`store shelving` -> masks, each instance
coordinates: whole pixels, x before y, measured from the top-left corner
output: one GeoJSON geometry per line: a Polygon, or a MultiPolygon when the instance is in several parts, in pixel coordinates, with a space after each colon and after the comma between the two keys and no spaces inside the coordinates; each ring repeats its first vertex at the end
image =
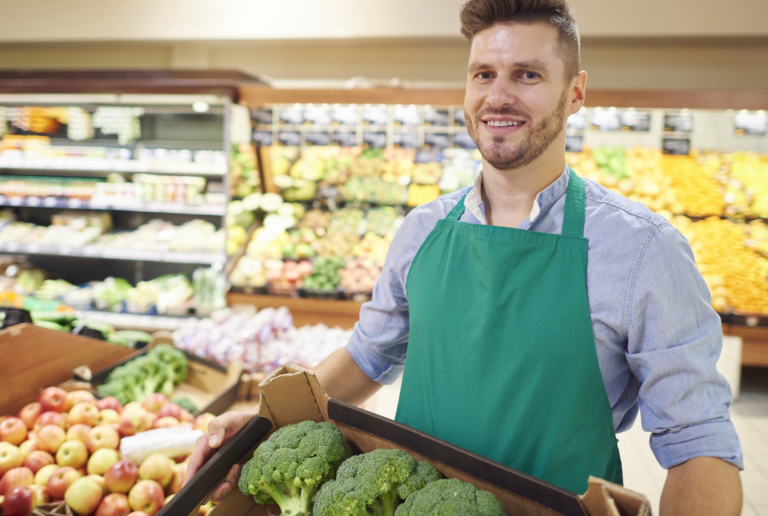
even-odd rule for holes
{"type": "Polygon", "coordinates": [[[164,213],[209,216],[225,216],[226,209],[224,205],[192,205],[165,203],[125,204],[102,203],[91,201],[85,201],[75,198],[39,197],[35,196],[23,197],[8,197],[0,195],[0,206],[17,207],[27,207],[36,208],[40,207],[58,209],[72,209],[120,211],[156,213],[164,213]]]}
{"type": "Polygon", "coordinates": [[[108,324],[112,326],[116,329],[135,329],[149,332],[162,331],[174,331],[180,327],[189,320],[199,318],[191,315],[183,316],[149,315],[122,313],[114,313],[90,310],[75,311],[78,317],[92,322],[108,324]]]}
{"type": "Polygon", "coordinates": [[[171,263],[186,264],[203,264],[208,265],[225,263],[225,257],[218,253],[143,250],[88,246],[78,248],[56,245],[34,244],[27,244],[11,242],[0,242],[0,252],[14,254],[77,257],[96,259],[171,263]]]}

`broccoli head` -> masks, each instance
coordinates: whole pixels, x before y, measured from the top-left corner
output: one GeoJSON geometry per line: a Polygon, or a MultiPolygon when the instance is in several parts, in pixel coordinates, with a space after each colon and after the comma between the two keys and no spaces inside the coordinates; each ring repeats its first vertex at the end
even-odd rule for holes
{"type": "Polygon", "coordinates": [[[397,509],[396,516],[507,516],[500,501],[490,492],[479,490],[472,484],[462,482],[457,479],[444,479],[430,483],[419,491],[415,492],[401,505],[397,509]]]}
{"type": "Polygon", "coordinates": [[[253,495],[256,502],[260,504],[278,503],[284,516],[308,516],[311,512],[311,504],[317,491],[324,482],[333,479],[339,466],[353,454],[338,428],[327,422],[317,423],[310,420],[297,424],[285,426],[276,431],[256,449],[253,457],[242,468],[238,486],[243,493],[253,495]]]}
{"type": "Polygon", "coordinates": [[[352,457],[343,463],[337,472],[336,478],[323,485],[316,497],[313,515],[320,516],[393,516],[398,503],[426,485],[439,479],[441,474],[428,462],[420,462],[401,450],[378,449],[368,453],[352,457]]]}

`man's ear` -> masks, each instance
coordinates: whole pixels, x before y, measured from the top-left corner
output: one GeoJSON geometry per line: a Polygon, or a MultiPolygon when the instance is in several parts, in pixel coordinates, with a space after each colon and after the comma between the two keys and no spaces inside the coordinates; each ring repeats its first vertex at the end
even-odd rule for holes
{"type": "Polygon", "coordinates": [[[582,71],[575,76],[570,83],[571,95],[570,114],[577,113],[584,105],[586,95],[587,73],[586,71],[582,71]]]}

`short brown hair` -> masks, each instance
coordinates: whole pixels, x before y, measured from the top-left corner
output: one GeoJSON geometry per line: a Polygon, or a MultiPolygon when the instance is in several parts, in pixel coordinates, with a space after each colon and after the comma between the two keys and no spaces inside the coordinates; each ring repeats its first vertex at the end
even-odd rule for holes
{"type": "Polygon", "coordinates": [[[540,22],[548,24],[557,29],[561,56],[565,65],[565,79],[569,81],[580,72],[580,40],[575,21],[572,16],[566,0],[468,0],[463,6],[460,13],[461,27],[461,32],[471,43],[476,33],[490,27],[496,23],[511,22],[526,24],[540,22]]]}

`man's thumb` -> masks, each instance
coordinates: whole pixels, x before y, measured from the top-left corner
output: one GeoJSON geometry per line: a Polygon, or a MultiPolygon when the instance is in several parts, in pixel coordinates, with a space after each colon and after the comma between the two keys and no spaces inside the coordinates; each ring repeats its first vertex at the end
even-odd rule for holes
{"type": "Polygon", "coordinates": [[[221,445],[222,442],[225,435],[225,430],[224,425],[220,422],[218,418],[214,418],[216,419],[211,420],[208,427],[209,443],[209,448],[215,448],[221,445]]]}

